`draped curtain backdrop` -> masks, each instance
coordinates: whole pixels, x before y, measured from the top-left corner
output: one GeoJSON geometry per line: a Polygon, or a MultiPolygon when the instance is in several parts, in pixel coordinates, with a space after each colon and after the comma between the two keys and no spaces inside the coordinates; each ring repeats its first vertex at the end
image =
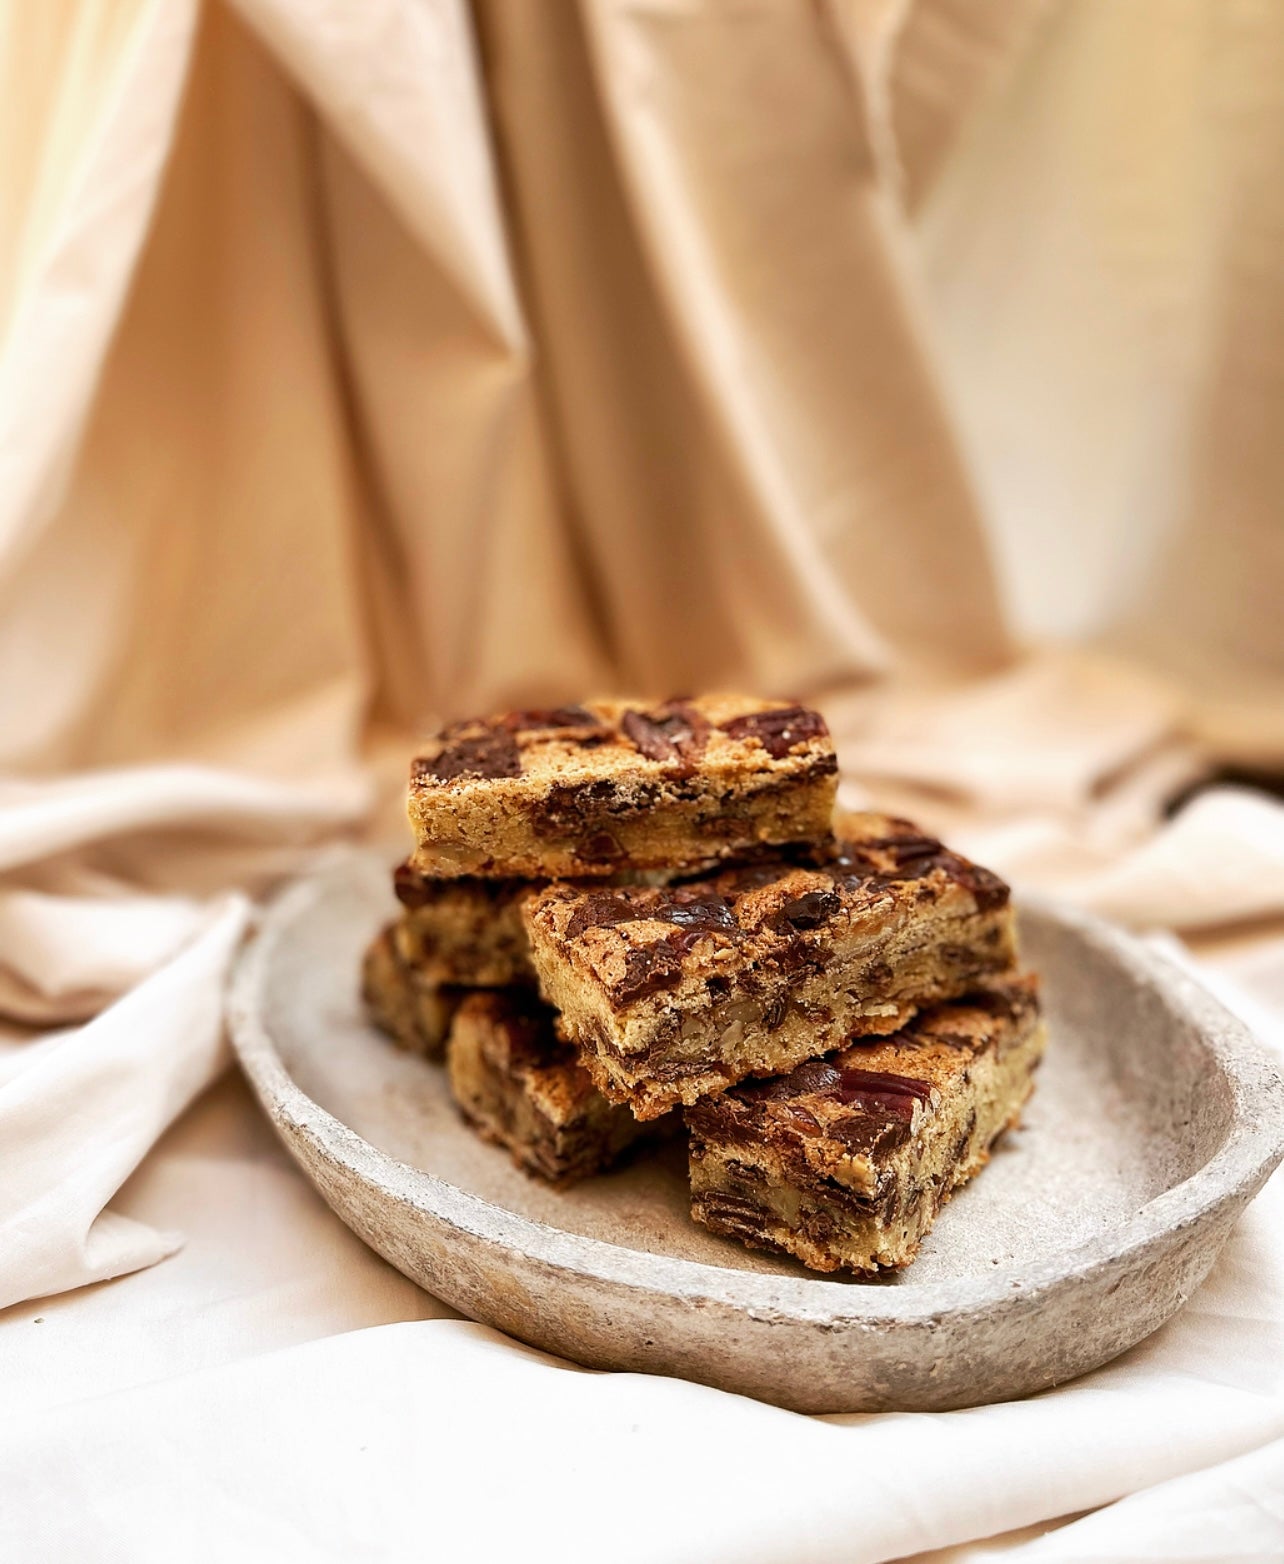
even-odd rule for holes
{"type": "MultiPolygon", "coordinates": [[[[219,1021],[222,982],[258,895],[346,835],[401,842],[399,785],[414,735],[444,716],[607,691],[739,686],[818,699],[833,719],[848,797],[916,813],[1015,879],[1148,929],[1171,928],[1272,1035],[1284,1012],[1284,750],[1284,13],[1266,0],[99,0],[0,0],[0,1022],[0,1360],[37,1387],[27,1302],[149,1267],[181,1277],[189,1224],[231,1222],[212,1187],[154,1221],[129,1175],[228,1061],[219,1021]],[[1268,789],[1227,782],[1172,805],[1217,766],[1268,789]]],[[[1221,1443],[1156,1444],[1152,1460],[1009,1506],[965,1501],[832,1557],[873,1559],[1064,1515],[1250,1451],[1284,1434],[1279,1368],[1268,1401],[1221,1443]]],[[[346,1244],[315,1211],[318,1296],[348,1269],[351,1304],[302,1308],[294,1336],[243,1321],[222,1340],[223,1359],[360,1325],[442,1312],[346,1244]]],[[[1212,1310],[1259,1318],[1254,1354],[1284,1345],[1263,1256],[1284,1249],[1284,1212],[1241,1241],[1239,1291],[1212,1310]]],[[[245,1095],[226,1083],[209,1143],[233,1161],[258,1131],[245,1095]]],[[[530,1375],[529,1356],[488,1348],[497,1374],[530,1375]]],[[[161,1356],[137,1381],[193,1364],[161,1356]]]]}

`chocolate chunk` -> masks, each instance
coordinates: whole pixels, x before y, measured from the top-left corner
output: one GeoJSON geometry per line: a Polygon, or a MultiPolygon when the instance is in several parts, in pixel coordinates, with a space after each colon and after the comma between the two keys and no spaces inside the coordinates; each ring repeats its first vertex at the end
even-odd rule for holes
{"type": "Polygon", "coordinates": [[[692,770],[706,744],[709,727],[707,720],[693,708],[680,702],[671,702],[651,712],[627,711],[621,722],[622,731],[644,757],[659,762],[680,761],[680,769],[692,770]]]}
{"type": "Polygon", "coordinates": [[[841,1075],[836,1067],[824,1060],[813,1060],[799,1066],[786,1075],[748,1089],[755,1098],[767,1101],[786,1100],[791,1098],[830,1092],[840,1083],[841,1075]]]}
{"type": "Polygon", "coordinates": [[[823,1059],[807,1062],[781,1078],[750,1089],[754,1098],[767,1101],[780,1101],[809,1096],[829,1097],[869,1115],[907,1123],[912,1119],[914,1101],[930,1101],[930,1088],[924,1082],[901,1076],[852,1068],[841,1070],[823,1059]]]}
{"type": "Polygon", "coordinates": [[[859,1111],[830,1123],[825,1132],[840,1141],[849,1155],[863,1155],[880,1158],[888,1155],[908,1140],[912,1132],[911,1116],[894,1117],[880,1112],[859,1111]]]}
{"type": "Polygon", "coordinates": [[[443,782],[469,776],[490,779],[521,776],[521,762],[515,738],[509,731],[483,729],[468,735],[455,738],[445,743],[436,757],[418,757],[414,764],[414,775],[417,780],[428,774],[443,782]]]}
{"type": "Polygon", "coordinates": [[[928,838],[918,842],[901,844],[886,854],[892,861],[891,866],[883,870],[881,878],[888,881],[902,881],[923,879],[936,868],[946,866],[950,855],[944,854],[939,844],[928,838]]]}
{"type": "Polygon", "coordinates": [[[588,783],[553,783],[543,799],[529,805],[529,816],[533,830],[542,837],[574,836],[582,839],[631,821],[653,809],[659,800],[659,785],[641,782],[622,793],[611,781],[601,780],[588,783]]]}
{"type": "Polygon", "coordinates": [[[659,901],[642,915],[690,929],[732,931],[738,928],[732,908],[724,897],[713,891],[679,888],[668,897],[659,901]]]}
{"type": "Polygon", "coordinates": [[[865,1112],[908,1122],[912,1120],[915,1102],[930,1102],[931,1090],[926,1082],[892,1074],[849,1068],[840,1072],[835,1095],[847,1106],[854,1106],[865,1112]]]}
{"type": "Polygon", "coordinates": [[[587,784],[555,782],[543,799],[532,803],[529,813],[533,830],[541,836],[563,836],[569,833],[584,834],[589,821],[599,822],[615,791],[608,781],[598,781],[587,784]]]}
{"type": "Polygon", "coordinates": [[[905,834],[864,840],[859,843],[842,843],[825,870],[837,881],[853,891],[863,881],[872,886],[924,879],[938,869],[971,892],[981,913],[994,911],[1006,904],[1010,895],[1009,888],[998,876],[944,848],[938,839],[919,833],[907,824],[905,834]]]}
{"type": "Polygon", "coordinates": [[[601,892],[587,896],[580,901],[566,928],[565,937],[573,940],[589,928],[612,926],[622,923],[649,920],[675,924],[679,930],[698,936],[708,932],[734,932],[738,928],[730,904],[716,892],[698,887],[680,887],[650,899],[645,894],[632,896],[620,891],[601,892]]]}
{"type": "Polygon", "coordinates": [[[629,950],[626,956],[624,976],[614,985],[615,997],[622,1002],[631,1003],[658,991],[676,986],[681,981],[682,965],[680,957],[666,942],[662,941],[652,945],[629,950]]]}
{"type": "Polygon", "coordinates": [[[842,903],[838,895],[832,890],[816,890],[807,892],[787,903],[767,921],[770,928],[783,933],[814,929],[827,921],[841,909],[842,903]]]}
{"type": "Polygon", "coordinates": [[[617,892],[601,892],[586,896],[580,901],[565,930],[565,938],[569,940],[577,938],[590,928],[613,926],[623,922],[636,921],[642,914],[633,902],[617,892]]]}
{"type": "Polygon", "coordinates": [[[710,1191],[698,1197],[697,1208],[701,1217],[714,1231],[723,1230],[744,1240],[755,1240],[760,1234],[767,1218],[761,1208],[752,1201],[721,1191],[710,1191]]]}
{"type": "Polygon", "coordinates": [[[800,706],[750,713],[719,725],[732,739],[757,740],[773,759],[782,759],[793,748],[808,741],[828,734],[828,728],[818,713],[800,706]]]}

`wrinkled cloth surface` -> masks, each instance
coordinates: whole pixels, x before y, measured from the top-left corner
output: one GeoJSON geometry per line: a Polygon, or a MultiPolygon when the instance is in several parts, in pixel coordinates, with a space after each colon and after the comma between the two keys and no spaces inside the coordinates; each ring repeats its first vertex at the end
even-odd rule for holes
{"type": "Polygon", "coordinates": [[[734,685],[816,698],[832,718],[848,801],[910,812],[1029,891],[1061,895],[1164,941],[1284,1056],[1284,523],[1284,12],[1246,0],[548,0],[51,0],[7,9],[0,44],[0,1366],[11,1412],[0,1440],[0,1555],[24,1559],[529,1557],[709,1560],[1262,1559],[1284,1555],[1284,1184],[1273,1180],[1240,1225],[1213,1276],[1169,1327],[1102,1372],[1023,1403],[948,1414],[808,1419],[681,1382],[581,1372],[461,1320],[361,1247],[294,1169],[233,1072],[220,1020],[224,982],[260,897],[339,837],[405,843],[399,789],[415,734],[442,716],[610,690],[734,685]]]}

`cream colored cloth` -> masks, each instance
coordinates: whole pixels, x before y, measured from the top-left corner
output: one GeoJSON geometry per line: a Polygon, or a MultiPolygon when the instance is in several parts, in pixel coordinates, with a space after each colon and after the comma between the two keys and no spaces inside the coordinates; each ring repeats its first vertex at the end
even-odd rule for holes
{"type": "MultiPolygon", "coordinates": [[[[442,1534],[463,1538],[497,1423],[518,1495],[551,1448],[604,1488],[637,1448],[671,1484],[614,1552],[652,1558],[880,1558],[1033,1524],[1151,1489],[1029,1546],[1031,1557],[1162,1557],[1179,1516],[1218,1515],[1279,1492],[1279,1215],[1273,1190],[1244,1225],[1225,1269],[1170,1329],[1117,1368],[1024,1407],[826,1427],[679,1385],[573,1374],[457,1323],[299,1343],[437,1311],[330,1220],[229,1087],[155,1142],[226,1064],[218,996],[255,897],[342,834],[373,827],[395,842],[398,782],[415,732],[443,713],[606,690],[738,684],[821,699],[839,736],[848,795],[910,810],[1027,887],[1055,891],[1142,928],[1178,928],[1269,1030],[1284,1014],[1284,810],[1265,793],[1227,785],[1164,820],[1162,803],[1213,761],[1284,765],[1284,470],[1284,12],[1235,0],[740,0],[48,0],[10,3],[0,33],[0,1013],[13,1028],[0,1067],[0,1355],[23,1395],[0,1476],[15,1557],[91,1556],[96,1526],[123,1557],[171,1556],[176,1526],[204,1556],[402,1557],[423,1516],[390,1499],[394,1478],[432,1469],[442,1534]],[[772,1469],[798,1474],[762,1511],[725,1430],[755,1428],[772,1469]],[[675,1451],[715,1462],[708,1501],[674,1498],[675,1451]],[[910,1483],[920,1441],[952,1475],[939,1494],[910,1483]],[[906,1452],[869,1486],[876,1450],[906,1452]]],[[[496,1552],[520,1523],[531,1557],[566,1543],[548,1504],[477,1546],[496,1552]]]]}

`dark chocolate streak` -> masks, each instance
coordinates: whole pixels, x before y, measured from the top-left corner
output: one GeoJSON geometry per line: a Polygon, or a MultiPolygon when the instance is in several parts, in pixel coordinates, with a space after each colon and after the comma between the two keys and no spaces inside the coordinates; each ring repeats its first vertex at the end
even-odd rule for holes
{"type": "Polygon", "coordinates": [[[747,714],[720,724],[721,730],[737,740],[757,740],[773,759],[783,759],[792,748],[828,734],[828,728],[818,713],[799,706],[747,714]]]}
{"type": "Polygon", "coordinates": [[[450,724],[441,732],[439,753],[434,757],[418,757],[413,765],[414,780],[430,777],[447,782],[466,775],[489,779],[520,776],[522,770],[517,734],[545,731],[558,733],[564,740],[590,746],[609,737],[609,732],[595,715],[580,705],[549,709],[515,711],[499,717],[466,720],[450,724]]]}
{"type": "Polygon", "coordinates": [[[954,868],[957,877],[973,895],[979,910],[983,913],[995,910],[1005,905],[1010,897],[1010,888],[999,876],[982,867],[960,859],[954,859],[954,868]]]}
{"type": "Polygon", "coordinates": [[[515,736],[507,730],[487,730],[477,733],[446,740],[436,757],[418,757],[414,764],[414,776],[417,781],[427,774],[442,782],[468,776],[490,779],[520,776],[521,764],[515,736]]]}
{"type": "Polygon", "coordinates": [[[680,888],[668,898],[660,901],[648,914],[658,920],[675,924],[682,928],[709,931],[734,931],[737,925],[730,903],[717,892],[680,888]]]}
{"type": "Polygon", "coordinates": [[[902,1076],[853,1068],[841,1069],[828,1061],[816,1060],[802,1065],[783,1077],[749,1089],[753,1099],[761,1101],[784,1101],[806,1096],[827,1097],[872,1116],[909,1123],[912,1119],[915,1101],[930,1102],[931,1088],[926,1082],[902,1076]]]}
{"type": "Polygon", "coordinates": [[[702,1192],[696,1197],[695,1209],[710,1226],[720,1227],[734,1236],[752,1239],[760,1234],[770,1219],[768,1213],[754,1201],[719,1190],[702,1192]]]}
{"type": "Polygon", "coordinates": [[[664,904],[651,915],[677,925],[662,940],[627,951],[625,977],[613,987],[617,1002],[630,1003],[657,991],[676,986],[683,976],[683,961],[703,938],[712,933],[738,932],[729,907],[720,897],[713,896],[681,905],[664,904]]]}
{"type": "Polygon", "coordinates": [[[568,923],[565,933],[565,939],[575,939],[592,927],[609,927],[624,922],[635,921],[639,914],[633,903],[621,894],[614,892],[590,893],[583,897],[568,923]]]}
{"type": "Polygon", "coordinates": [[[589,894],[582,899],[568,923],[565,933],[567,940],[576,938],[590,928],[614,926],[623,923],[648,920],[670,923],[687,930],[733,932],[738,928],[730,903],[717,892],[697,886],[676,887],[667,897],[633,899],[621,892],[605,892],[589,894]]]}
{"type": "Polygon", "coordinates": [[[544,837],[574,836],[581,840],[587,835],[602,832],[607,833],[618,824],[629,822],[651,810],[661,800],[662,790],[660,783],[642,781],[633,783],[627,792],[621,792],[611,780],[601,779],[586,783],[553,782],[544,798],[530,804],[528,814],[533,832],[544,837]]]}
{"type": "Polygon", "coordinates": [[[615,994],[621,1001],[631,1003],[658,991],[675,986],[680,982],[682,974],[681,956],[666,943],[662,941],[649,946],[628,951],[625,958],[625,974],[615,986],[615,994]]]}
{"type": "Polygon", "coordinates": [[[915,1102],[930,1103],[931,1089],[927,1083],[898,1075],[850,1068],[842,1070],[835,1094],[844,1105],[857,1107],[865,1112],[908,1122],[912,1120],[915,1102]]]}

